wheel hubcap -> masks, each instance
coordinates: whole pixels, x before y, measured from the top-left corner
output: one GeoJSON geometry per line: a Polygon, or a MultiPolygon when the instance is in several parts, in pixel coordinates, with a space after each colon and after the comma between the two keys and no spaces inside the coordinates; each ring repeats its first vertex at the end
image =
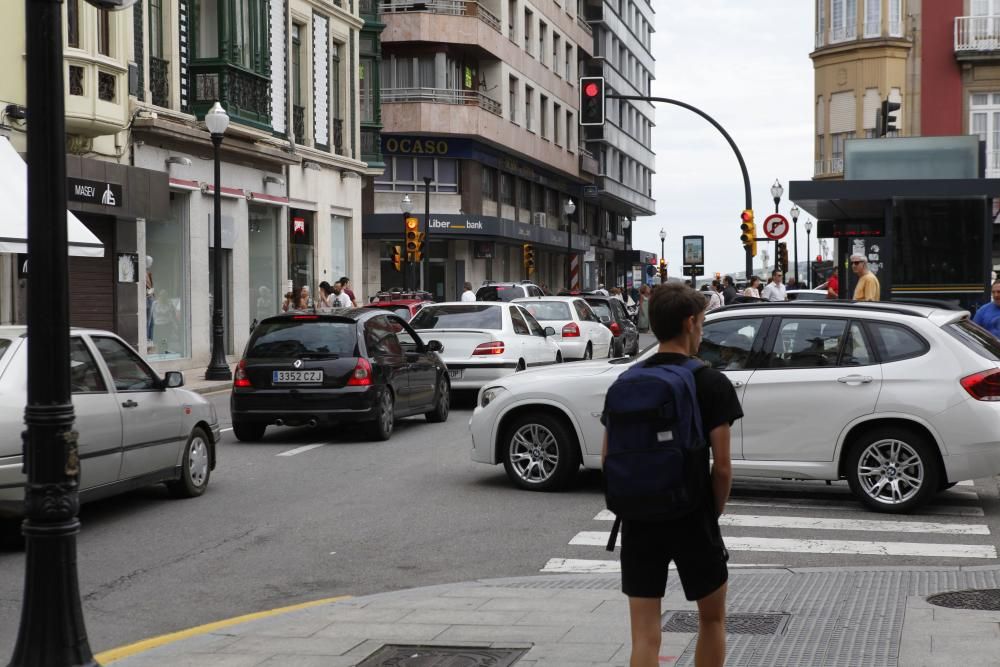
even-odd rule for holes
{"type": "Polygon", "coordinates": [[[190,479],[195,486],[200,487],[204,485],[208,476],[209,462],[208,449],[206,444],[202,438],[196,436],[191,442],[189,454],[189,463],[190,479]]]}
{"type": "Polygon", "coordinates": [[[913,498],[922,488],[925,478],[925,469],[924,464],[918,453],[906,443],[898,440],[888,439],[873,443],[866,448],[859,459],[857,474],[863,490],[869,497],[883,504],[895,505],[903,503],[913,498]]]}
{"type": "Polygon", "coordinates": [[[518,429],[513,436],[510,443],[510,459],[514,470],[520,479],[535,484],[544,482],[551,478],[555,471],[559,461],[559,453],[557,441],[551,431],[542,425],[534,424],[527,424],[518,429]]]}

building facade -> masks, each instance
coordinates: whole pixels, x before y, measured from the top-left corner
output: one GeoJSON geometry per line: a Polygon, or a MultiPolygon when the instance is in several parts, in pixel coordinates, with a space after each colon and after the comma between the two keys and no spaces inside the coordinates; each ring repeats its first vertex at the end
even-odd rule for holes
{"type": "MultiPolygon", "coordinates": [[[[318,283],[352,276],[361,299],[361,193],[364,176],[380,172],[363,161],[359,79],[362,21],[357,0],[141,0],[127,12],[101,12],[82,0],[66,0],[65,7],[66,112],[69,174],[122,191],[116,207],[103,202],[71,202],[70,209],[87,215],[80,218],[105,244],[104,259],[71,259],[71,288],[92,290],[71,296],[74,323],[116,330],[162,367],[198,367],[209,360],[214,254],[212,243],[214,184],[212,143],[201,119],[216,100],[227,110],[231,120],[221,146],[223,290],[227,353],[240,353],[254,320],[279,312],[285,293],[305,285],[315,292],[318,283]],[[138,275],[128,284],[113,273],[122,254],[138,255],[138,275]]],[[[5,63],[23,63],[23,14],[4,23],[0,48],[5,63]]],[[[24,104],[22,77],[6,77],[0,85],[0,99],[7,104],[24,104]]],[[[23,149],[25,123],[6,120],[4,128],[19,151],[23,149]]]]}

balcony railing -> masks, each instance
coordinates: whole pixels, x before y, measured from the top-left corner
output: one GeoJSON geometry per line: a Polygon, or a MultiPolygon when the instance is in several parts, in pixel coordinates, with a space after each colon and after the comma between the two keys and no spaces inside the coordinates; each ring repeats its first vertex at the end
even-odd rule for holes
{"type": "Polygon", "coordinates": [[[380,1],[378,0],[359,0],[359,14],[364,15],[378,15],[380,1]]]}
{"type": "Polygon", "coordinates": [[[430,102],[435,103],[463,105],[475,105],[495,115],[503,117],[501,103],[477,91],[428,88],[388,88],[382,90],[382,103],[430,102]]]}
{"type": "Polygon", "coordinates": [[[305,107],[293,104],[292,109],[293,130],[295,141],[298,143],[304,143],[305,135],[305,107]]]}
{"type": "Polygon", "coordinates": [[[852,24],[853,25],[834,28],[830,28],[829,41],[830,44],[853,40],[857,38],[857,26],[852,24]]]}
{"type": "Polygon", "coordinates": [[[403,0],[381,0],[380,13],[415,12],[427,12],[435,14],[475,17],[502,35],[500,19],[488,9],[475,0],[431,0],[427,1],[403,0]]]}
{"type": "Polygon", "coordinates": [[[825,160],[815,160],[814,176],[831,175],[835,175],[842,174],[844,170],[844,162],[843,157],[837,157],[825,160]]]}
{"type": "Polygon", "coordinates": [[[169,92],[169,61],[154,57],[150,57],[149,62],[151,100],[154,105],[162,107],[169,107],[170,103],[169,92]]]}
{"type": "Polygon", "coordinates": [[[956,53],[968,52],[987,52],[1000,50],[1000,16],[965,16],[956,17],[954,27],[954,46],[956,53]]]}
{"type": "Polygon", "coordinates": [[[362,160],[369,163],[382,163],[383,159],[381,151],[381,133],[380,128],[361,126],[361,146],[362,160]]]}
{"type": "Polygon", "coordinates": [[[264,128],[270,129],[270,81],[268,77],[242,68],[231,63],[199,62],[190,65],[193,94],[192,108],[200,118],[216,101],[220,102],[234,120],[264,128]]]}

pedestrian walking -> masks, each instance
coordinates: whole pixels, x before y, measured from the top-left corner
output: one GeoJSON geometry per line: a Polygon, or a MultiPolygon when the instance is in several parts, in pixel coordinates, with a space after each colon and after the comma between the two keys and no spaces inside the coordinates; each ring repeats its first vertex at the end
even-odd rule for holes
{"type": "Polygon", "coordinates": [[[996,280],[992,285],[991,290],[991,302],[979,307],[972,321],[989,331],[996,337],[1000,338],[1000,280],[996,280]]]}
{"type": "Polygon", "coordinates": [[[649,302],[651,291],[648,285],[643,284],[639,290],[637,318],[637,327],[640,333],[648,333],[649,329],[649,302]]]}
{"type": "Polygon", "coordinates": [[[628,597],[632,646],[631,667],[659,666],[662,604],[670,563],[674,562],[686,599],[698,602],[699,624],[695,661],[699,667],[722,667],[725,659],[725,604],[728,576],[727,555],[718,520],[729,497],[732,477],[729,428],[743,414],[735,390],[726,376],[693,357],[699,349],[707,302],[703,295],[684,285],[671,284],[656,288],[649,301],[649,321],[658,341],[658,350],[646,363],[636,364],[609,388],[601,420],[606,427],[602,457],[608,507],[617,514],[609,546],[612,550],[620,525],[622,538],[620,555],[623,593],[628,597]],[[664,414],[677,416],[664,422],[664,414]]]}
{"type": "Polygon", "coordinates": [[[854,296],[854,301],[880,301],[880,284],[877,277],[869,270],[867,258],[863,255],[859,254],[855,254],[850,257],[852,271],[857,275],[859,279],[855,289],[854,296]]]}
{"type": "Polygon", "coordinates": [[[720,294],[721,286],[720,281],[716,279],[711,282],[707,290],[707,294],[709,301],[705,312],[710,312],[723,306],[724,302],[721,292],[720,294]]]}
{"type": "Polygon", "coordinates": [[[761,281],[758,276],[751,276],[749,284],[743,291],[743,296],[751,297],[759,299],[761,296],[760,291],[761,281]]]}
{"type": "Polygon", "coordinates": [[[347,296],[352,307],[357,307],[356,295],[350,287],[350,278],[346,276],[342,276],[338,282],[341,284],[341,288],[343,292],[347,296]]]}
{"type": "Polygon", "coordinates": [[[816,287],[816,289],[826,289],[826,299],[839,299],[839,280],[837,272],[835,270],[826,282],[816,287]]]}
{"type": "Polygon", "coordinates": [[[471,282],[464,282],[464,291],[459,299],[463,302],[472,302],[476,301],[476,297],[474,291],[472,290],[472,286],[471,282]]]}
{"type": "Polygon", "coordinates": [[[727,274],[723,280],[723,289],[722,293],[724,305],[731,305],[738,294],[733,277],[727,274]]]}
{"type": "Polygon", "coordinates": [[[775,269],[772,273],[772,280],[764,288],[761,292],[761,297],[765,300],[775,302],[787,300],[787,296],[786,287],[783,283],[783,274],[780,269],[775,269]]]}

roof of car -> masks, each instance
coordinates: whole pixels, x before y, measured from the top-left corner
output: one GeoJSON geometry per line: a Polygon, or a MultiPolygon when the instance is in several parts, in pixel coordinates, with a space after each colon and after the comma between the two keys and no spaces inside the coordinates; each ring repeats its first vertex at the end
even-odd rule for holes
{"type": "Polygon", "coordinates": [[[379,310],[363,307],[350,307],[348,308],[316,309],[309,309],[295,310],[277,314],[263,319],[262,322],[269,321],[276,321],[300,318],[304,316],[331,317],[359,321],[374,316],[382,314],[379,310]]]}
{"type": "MultiPolygon", "coordinates": [[[[18,337],[27,335],[27,325],[7,325],[0,327],[0,336],[7,336],[18,337]]],[[[74,334],[101,335],[118,335],[111,331],[91,328],[79,327],[71,327],[70,332],[74,334]]]]}
{"type": "Polygon", "coordinates": [[[571,302],[583,298],[583,296],[554,296],[538,296],[520,297],[512,301],[513,303],[539,301],[552,301],[571,302]]]}
{"type": "Polygon", "coordinates": [[[844,309],[855,310],[859,312],[881,312],[927,318],[941,311],[951,313],[956,312],[941,308],[935,308],[923,305],[888,302],[871,302],[840,300],[829,300],[825,301],[792,301],[770,302],[766,301],[732,304],[712,311],[713,313],[729,311],[744,311],[764,308],[765,309],[786,308],[794,310],[817,310],[844,309]]]}
{"type": "Polygon", "coordinates": [[[479,307],[483,306],[496,307],[500,307],[509,305],[513,302],[495,301],[450,301],[448,302],[437,302],[429,303],[424,308],[424,309],[432,307],[443,306],[452,306],[479,307]]]}

